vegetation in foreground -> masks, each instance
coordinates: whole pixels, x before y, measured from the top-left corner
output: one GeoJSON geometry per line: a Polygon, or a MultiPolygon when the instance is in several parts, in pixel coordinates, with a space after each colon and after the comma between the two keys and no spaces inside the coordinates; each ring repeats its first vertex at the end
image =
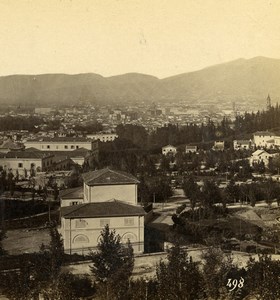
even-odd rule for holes
{"type": "Polygon", "coordinates": [[[152,279],[145,277],[135,280],[131,277],[134,264],[133,250],[130,244],[124,245],[120,243],[120,237],[107,226],[103,229],[101,239],[96,252],[91,253],[92,265],[92,277],[78,276],[68,273],[64,273],[60,270],[64,262],[63,244],[60,236],[55,228],[50,229],[51,243],[46,246],[42,246],[39,255],[34,255],[32,260],[22,262],[18,269],[1,273],[0,289],[1,293],[10,299],[24,300],[41,298],[47,300],[104,299],[153,300],[198,299],[224,299],[233,300],[244,299],[249,295],[256,299],[275,300],[280,298],[280,261],[273,261],[269,255],[260,255],[257,261],[251,258],[248,262],[246,268],[241,269],[233,263],[232,258],[224,254],[219,248],[211,247],[202,254],[203,263],[193,262],[192,257],[188,256],[184,249],[177,243],[168,251],[167,260],[159,263],[156,268],[156,276],[152,279]]]}

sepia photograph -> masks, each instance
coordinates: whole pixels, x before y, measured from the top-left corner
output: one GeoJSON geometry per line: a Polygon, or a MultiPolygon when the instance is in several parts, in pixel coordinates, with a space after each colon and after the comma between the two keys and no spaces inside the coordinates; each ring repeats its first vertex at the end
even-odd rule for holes
{"type": "Polygon", "coordinates": [[[0,0],[0,300],[280,300],[280,0],[13,0],[0,0]]]}

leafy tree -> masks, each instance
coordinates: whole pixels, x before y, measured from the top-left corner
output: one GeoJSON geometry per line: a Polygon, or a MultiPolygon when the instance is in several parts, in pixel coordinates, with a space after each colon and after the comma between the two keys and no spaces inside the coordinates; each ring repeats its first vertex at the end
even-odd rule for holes
{"type": "Polygon", "coordinates": [[[5,231],[1,229],[0,230],[0,256],[7,254],[7,253],[4,249],[2,245],[2,240],[6,237],[5,235],[5,231]]]}
{"type": "Polygon", "coordinates": [[[125,296],[128,290],[129,283],[129,279],[132,273],[134,264],[133,248],[129,242],[126,246],[122,245],[120,236],[116,234],[115,230],[110,230],[107,224],[102,231],[100,241],[97,247],[97,252],[91,253],[91,257],[93,264],[91,270],[96,279],[99,283],[99,293],[102,298],[106,292],[106,297],[112,299],[124,299],[125,296]]]}
{"type": "Polygon", "coordinates": [[[183,190],[185,194],[185,196],[189,198],[190,200],[192,210],[194,210],[196,206],[197,200],[200,199],[200,195],[201,196],[199,187],[195,181],[194,181],[193,177],[190,177],[186,180],[184,180],[183,185],[183,190]]]}
{"type": "Polygon", "coordinates": [[[212,207],[214,203],[220,203],[222,199],[221,197],[221,193],[218,187],[214,181],[205,180],[202,189],[202,200],[203,206],[207,208],[211,208],[212,207]]]}
{"type": "Polygon", "coordinates": [[[279,278],[280,270],[280,262],[275,260],[274,262],[269,255],[259,255],[258,261],[252,258],[251,258],[247,264],[247,269],[248,269],[246,281],[250,295],[255,296],[255,299],[272,300],[280,299],[280,276],[279,278]]]}
{"type": "Polygon", "coordinates": [[[24,260],[22,262],[18,272],[7,273],[4,277],[1,278],[1,286],[4,294],[8,296],[9,299],[22,299],[20,300],[38,299],[39,293],[45,300],[68,299],[75,299],[73,298],[65,296],[62,294],[68,295],[72,293],[70,290],[68,294],[65,291],[69,288],[64,288],[69,284],[65,280],[67,278],[60,274],[60,271],[63,260],[63,246],[61,237],[56,228],[50,228],[51,243],[47,246],[42,245],[40,253],[34,255],[32,259],[24,260]]]}
{"type": "Polygon", "coordinates": [[[141,278],[139,279],[134,280],[130,282],[129,299],[132,300],[151,300],[158,299],[157,286],[157,281],[149,278],[150,279],[141,278]]]}
{"type": "Polygon", "coordinates": [[[218,248],[214,247],[210,247],[202,254],[203,264],[203,274],[205,285],[205,290],[208,297],[207,299],[230,299],[234,300],[239,298],[234,294],[230,295],[226,286],[228,274],[233,273],[238,273],[238,269],[233,263],[231,257],[225,256],[223,252],[218,248]]]}
{"type": "Polygon", "coordinates": [[[239,196],[239,189],[237,185],[235,183],[233,179],[231,179],[229,183],[225,189],[226,199],[227,197],[227,202],[232,202],[232,199],[234,203],[238,200],[239,196]]]}
{"type": "Polygon", "coordinates": [[[177,242],[171,249],[168,253],[167,259],[168,259],[167,263],[161,261],[157,267],[156,272],[156,276],[158,284],[157,290],[159,299],[171,299],[169,300],[178,299],[185,299],[189,300],[196,299],[200,299],[202,292],[201,286],[203,285],[203,280],[197,264],[192,261],[191,257],[189,257],[179,245],[177,242]]]}

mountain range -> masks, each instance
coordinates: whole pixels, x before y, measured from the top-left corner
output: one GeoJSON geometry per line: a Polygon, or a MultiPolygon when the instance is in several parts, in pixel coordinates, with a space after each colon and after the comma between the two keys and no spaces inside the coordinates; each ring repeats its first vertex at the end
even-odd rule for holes
{"type": "Polygon", "coordinates": [[[0,76],[0,103],[4,104],[29,105],[43,106],[51,104],[74,104],[80,101],[85,101],[93,103],[118,103],[126,101],[138,102],[143,101],[151,102],[156,101],[188,101],[192,103],[196,101],[253,101],[259,103],[264,101],[269,92],[273,102],[280,100],[280,59],[275,59],[263,57],[256,57],[251,59],[239,59],[229,62],[209,67],[193,72],[185,73],[162,79],[150,75],[135,73],[131,73],[109,77],[104,77],[98,74],[90,73],[73,75],[61,74],[23,75],[0,76]]]}

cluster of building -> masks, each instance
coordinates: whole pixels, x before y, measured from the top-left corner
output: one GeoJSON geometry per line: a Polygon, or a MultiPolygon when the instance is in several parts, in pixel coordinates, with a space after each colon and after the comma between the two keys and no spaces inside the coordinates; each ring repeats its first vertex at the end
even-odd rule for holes
{"type": "Polygon", "coordinates": [[[52,171],[71,170],[74,166],[82,166],[93,161],[98,159],[99,149],[98,140],[94,140],[85,138],[63,137],[56,137],[54,138],[44,137],[27,140],[22,143],[15,142],[9,139],[3,142],[0,146],[0,165],[8,171],[22,178],[27,178],[31,172],[34,174],[41,172],[52,171]]]}
{"type": "MultiPolygon", "coordinates": [[[[234,140],[232,146],[235,151],[246,150],[251,150],[252,152],[251,156],[248,159],[251,166],[256,164],[263,163],[266,168],[271,160],[271,159],[279,155],[278,151],[280,147],[280,136],[268,131],[258,131],[253,134],[253,138],[249,140],[234,140]],[[273,149],[273,153],[269,152],[273,149]]],[[[175,156],[177,152],[177,147],[171,145],[167,145],[162,148],[162,154],[175,156]]],[[[213,145],[212,150],[219,151],[225,151],[225,141],[215,141],[213,145]]],[[[185,153],[197,153],[199,149],[197,145],[185,145],[185,153]]]]}
{"type": "MultiPolygon", "coordinates": [[[[210,119],[215,123],[220,122],[225,116],[230,120],[234,120],[237,114],[241,114],[249,108],[243,103],[236,104],[232,102],[211,101],[207,100],[196,104],[185,101],[153,103],[149,105],[143,102],[135,103],[123,103],[116,106],[110,105],[95,105],[84,103],[80,103],[74,106],[64,107],[55,106],[51,107],[37,107],[29,111],[25,111],[21,114],[18,110],[8,112],[12,116],[37,116],[47,121],[59,121],[61,126],[57,133],[62,136],[78,133],[76,129],[80,124],[85,124],[90,123],[94,120],[101,124],[105,132],[109,134],[114,133],[118,124],[132,124],[144,126],[148,131],[152,131],[167,124],[175,124],[179,126],[183,126],[191,123],[199,125],[207,123],[210,119]]],[[[37,127],[44,133],[46,124],[42,124],[37,127]]]]}

